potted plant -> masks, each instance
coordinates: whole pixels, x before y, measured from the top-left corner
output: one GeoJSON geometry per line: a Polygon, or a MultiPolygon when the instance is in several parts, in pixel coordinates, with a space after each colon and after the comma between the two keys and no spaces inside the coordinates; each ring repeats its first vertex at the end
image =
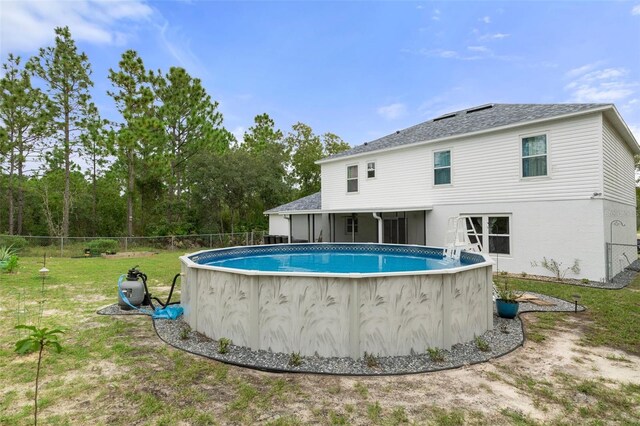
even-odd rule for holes
{"type": "Polygon", "coordinates": [[[496,285],[497,290],[496,307],[498,315],[502,318],[514,319],[517,314],[519,307],[518,299],[522,294],[515,291],[509,287],[508,279],[505,276],[503,285],[496,285]]]}

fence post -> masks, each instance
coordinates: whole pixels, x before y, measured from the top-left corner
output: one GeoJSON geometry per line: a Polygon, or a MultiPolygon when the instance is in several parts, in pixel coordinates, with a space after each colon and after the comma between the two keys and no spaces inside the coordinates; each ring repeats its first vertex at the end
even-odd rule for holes
{"type": "Polygon", "coordinates": [[[124,248],[125,252],[128,251],[128,237],[125,237],[125,241],[124,248]]]}
{"type": "Polygon", "coordinates": [[[610,265],[611,251],[611,247],[610,243],[606,243],[606,283],[610,282],[610,265]]]}
{"type": "Polygon", "coordinates": [[[175,248],[175,236],[172,235],[171,238],[171,250],[174,250],[175,248]]]}
{"type": "Polygon", "coordinates": [[[254,232],[252,229],[251,234],[251,245],[254,245],[254,232]]]}
{"type": "Polygon", "coordinates": [[[60,239],[60,256],[63,257],[64,243],[64,236],[61,236],[60,239]]]}
{"type": "Polygon", "coordinates": [[[212,234],[209,234],[209,248],[212,248],[212,234]]]}

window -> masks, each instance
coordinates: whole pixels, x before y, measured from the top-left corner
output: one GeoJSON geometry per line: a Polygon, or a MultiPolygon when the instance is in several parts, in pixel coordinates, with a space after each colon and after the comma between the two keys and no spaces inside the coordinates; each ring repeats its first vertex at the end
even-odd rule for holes
{"type": "Polygon", "coordinates": [[[346,228],[345,230],[346,234],[358,233],[358,219],[353,217],[346,217],[346,228]]]}
{"type": "Polygon", "coordinates": [[[542,176],[547,176],[547,140],[546,135],[539,135],[537,136],[526,137],[522,138],[522,178],[542,176]]]}
{"type": "Polygon", "coordinates": [[[347,192],[349,193],[354,192],[358,192],[358,165],[347,166],[347,192]]]}
{"type": "Polygon", "coordinates": [[[367,165],[367,178],[375,178],[376,170],[375,168],[376,166],[375,162],[368,162],[367,165]]]}
{"type": "Polygon", "coordinates": [[[511,217],[508,215],[486,215],[482,216],[473,216],[468,219],[470,223],[467,225],[469,241],[472,243],[480,243],[483,251],[492,254],[510,254],[510,221],[511,217]],[[471,226],[475,229],[475,233],[471,230],[471,226]],[[488,246],[484,245],[488,240],[488,246]]]}
{"type": "Polygon", "coordinates": [[[487,218],[488,224],[488,229],[489,253],[506,254],[510,254],[510,218],[507,216],[490,217],[487,218]]]}
{"type": "Polygon", "coordinates": [[[451,157],[450,152],[448,149],[447,151],[434,152],[434,185],[442,185],[451,183],[451,157]]]}

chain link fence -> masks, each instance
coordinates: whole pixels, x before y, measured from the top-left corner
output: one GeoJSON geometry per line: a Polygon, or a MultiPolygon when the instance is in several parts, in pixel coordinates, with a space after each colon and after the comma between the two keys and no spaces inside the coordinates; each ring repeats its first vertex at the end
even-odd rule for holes
{"type": "Polygon", "coordinates": [[[116,240],[118,244],[120,252],[137,251],[170,250],[185,250],[194,251],[202,249],[264,244],[264,236],[269,233],[265,231],[249,231],[251,232],[231,233],[203,234],[147,237],[61,237],[39,236],[18,236],[0,235],[0,242],[5,241],[10,244],[14,241],[25,239],[15,246],[23,253],[33,255],[40,255],[45,252],[49,255],[64,257],[70,257],[83,256],[88,245],[91,241],[100,239],[116,240]]]}
{"type": "Polygon", "coordinates": [[[638,246],[632,244],[606,243],[607,247],[606,253],[607,255],[607,282],[611,282],[614,277],[632,264],[638,257],[638,246]]]}

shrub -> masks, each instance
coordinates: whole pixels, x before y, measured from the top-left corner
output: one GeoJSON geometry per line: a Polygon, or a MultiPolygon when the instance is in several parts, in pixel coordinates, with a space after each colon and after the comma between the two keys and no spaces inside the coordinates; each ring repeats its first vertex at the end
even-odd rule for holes
{"type": "Polygon", "coordinates": [[[483,338],[480,336],[476,336],[475,339],[476,346],[479,350],[483,352],[487,352],[491,350],[489,345],[487,341],[483,338]]]}
{"type": "Polygon", "coordinates": [[[97,239],[89,242],[87,246],[90,250],[92,255],[98,255],[102,253],[112,254],[116,253],[119,247],[118,241],[109,239],[97,239]]]}
{"type": "Polygon", "coordinates": [[[436,347],[432,348],[427,348],[427,353],[431,361],[436,362],[443,362],[445,361],[445,357],[444,352],[439,348],[436,347]]]}
{"type": "Polygon", "coordinates": [[[24,249],[27,245],[27,241],[24,237],[18,236],[7,235],[5,236],[0,236],[0,247],[2,246],[11,247],[17,251],[24,249]]]}
{"type": "Polygon", "coordinates": [[[367,367],[372,368],[377,368],[379,365],[377,358],[375,355],[365,352],[364,355],[364,360],[367,367]]]}
{"type": "Polygon", "coordinates": [[[17,267],[18,261],[18,257],[16,254],[16,252],[12,246],[6,247],[0,245],[0,271],[2,271],[10,273],[14,271],[17,267]]]}
{"type": "Polygon", "coordinates": [[[293,352],[290,354],[289,363],[290,365],[295,366],[300,366],[302,363],[302,357],[299,352],[293,352]]]}
{"type": "Polygon", "coordinates": [[[229,338],[221,337],[218,342],[219,346],[218,351],[220,354],[224,354],[228,353],[229,347],[232,342],[229,338]]]}
{"type": "Polygon", "coordinates": [[[11,257],[16,255],[16,251],[14,250],[12,246],[0,246],[0,262],[7,262],[9,261],[11,257]]]}
{"type": "Polygon", "coordinates": [[[509,279],[505,277],[503,281],[501,286],[499,282],[495,286],[497,293],[497,299],[500,299],[504,301],[511,302],[515,302],[518,298],[522,296],[522,293],[517,292],[509,287],[509,279]]]}
{"type": "Polygon", "coordinates": [[[14,255],[10,257],[8,261],[4,262],[0,262],[0,269],[8,273],[11,273],[17,268],[18,264],[18,256],[14,255]]]}
{"type": "Polygon", "coordinates": [[[553,273],[559,282],[563,282],[566,274],[570,271],[577,275],[580,273],[580,260],[575,258],[572,266],[563,266],[563,262],[556,261],[555,259],[543,257],[543,260],[539,263],[536,261],[531,262],[531,267],[542,267],[553,273]]]}

